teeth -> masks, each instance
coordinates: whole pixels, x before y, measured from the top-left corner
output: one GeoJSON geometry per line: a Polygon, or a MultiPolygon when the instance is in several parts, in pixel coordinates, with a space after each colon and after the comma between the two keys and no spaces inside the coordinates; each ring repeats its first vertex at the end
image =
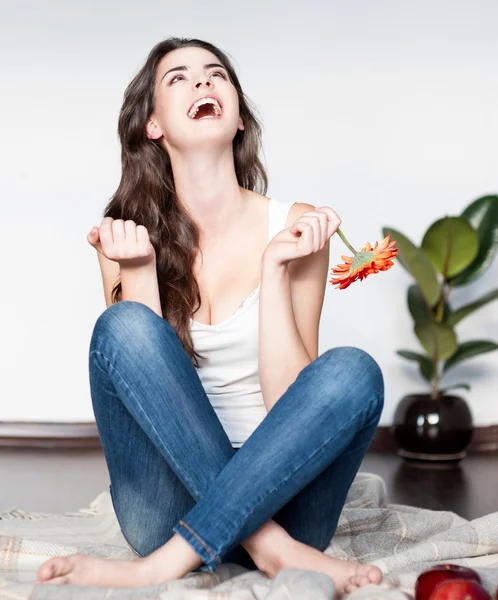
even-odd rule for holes
{"type": "Polygon", "coordinates": [[[218,117],[221,113],[221,108],[218,102],[213,98],[202,98],[195,103],[192,107],[188,113],[189,118],[194,118],[200,106],[204,104],[209,103],[213,105],[215,114],[218,117]]]}

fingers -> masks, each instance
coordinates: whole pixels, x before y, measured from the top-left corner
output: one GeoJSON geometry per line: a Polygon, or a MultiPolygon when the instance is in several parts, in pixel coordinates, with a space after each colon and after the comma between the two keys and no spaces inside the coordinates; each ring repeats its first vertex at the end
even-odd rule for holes
{"type": "Polygon", "coordinates": [[[129,266],[134,267],[152,263],[155,259],[155,250],[149,238],[149,235],[146,227],[142,225],[138,225],[132,220],[114,219],[110,217],[105,217],[102,221],[100,227],[94,227],[88,235],[87,239],[95,248],[99,252],[109,259],[117,262],[122,266],[129,266]]]}
{"type": "Polygon", "coordinates": [[[99,230],[97,227],[93,227],[92,229],[87,236],[87,240],[92,246],[98,243],[99,239],[99,230]]]}
{"type": "MultiPolygon", "coordinates": [[[[120,247],[123,248],[125,244],[126,238],[125,223],[123,219],[115,219],[111,224],[112,237],[114,245],[116,246],[116,249],[120,247]]],[[[119,256],[122,256],[121,252],[119,256]]]]}
{"type": "Polygon", "coordinates": [[[125,239],[131,241],[136,244],[138,243],[137,234],[137,226],[134,221],[130,220],[128,220],[124,222],[125,239]]]}
{"type": "Polygon", "coordinates": [[[293,226],[292,232],[302,231],[302,235],[310,238],[314,253],[317,252],[323,248],[328,240],[328,218],[326,213],[315,211],[303,213],[296,221],[293,226]],[[299,222],[306,223],[309,227],[308,231],[293,227],[299,222]]]}
{"type": "MultiPolygon", "coordinates": [[[[105,217],[102,221],[98,230],[102,250],[104,255],[111,260],[115,260],[120,254],[122,248],[124,248],[127,235],[125,232],[125,223],[123,219],[114,219],[111,217],[105,217]]],[[[130,223],[134,223],[131,220],[130,223]]]]}
{"type": "Polygon", "coordinates": [[[326,216],[324,221],[322,216],[314,214],[309,217],[305,217],[309,227],[307,235],[311,236],[310,237],[314,253],[320,250],[325,242],[326,226],[326,216]]]}
{"type": "Polygon", "coordinates": [[[137,226],[133,220],[114,219],[107,217],[103,219],[101,226],[101,237],[103,249],[110,248],[113,244],[122,249],[125,247],[126,243],[136,244],[140,241],[137,235],[137,229],[140,228],[147,234],[147,229],[142,225],[137,226]]]}
{"type": "Polygon", "coordinates": [[[316,240],[320,238],[315,233],[312,225],[303,219],[299,218],[290,228],[291,233],[295,233],[300,232],[301,234],[298,241],[299,250],[303,252],[303,255],[307,255],[317,251],[318,249],[316,240]]]}
{"type": "Polygon", "coordinates": [[[112,228],[114,220],[110,217],[105,217],[102,221],[99,228],[100,236],[101,241],[107,245],[112,244],[114,240],[113,239],[113,228],[112,228]]]}
{"type": "MultiPolygon", "coordinates": [[[[320,222],[320,220],[315,217],[310,223],[312,229],[312,233],[311,233],[313,241],[314,252],[319,251],[322,247],[322,241],[324,238],[324,224],[320,222]]],[[[326,233],[326,227],[325,230],[326,233]]]]}
{"type": "Polygon", "coordinates": [[[145,251],[149,244],[149,237],[148,232],[145,226],[139,225],[136,228],[136,236],[139,248],[140,248],[145,251]]]}
{"type": "Polygon", "coordinates": [[[315,214],[315,219],[318,218],[319,245],[318,249],[322,249],[328,240],[327,235],[327,225],[328,221],[327,216],[324,212],[315,211],[314,216],[315,214]]]}
{"type": "Polygon", "coordinates": [[[316,211],[323,212],[327,215],[328,221],[328,225],[327,236],[328,240],[337,230],[340,226],[342,222],[341,218],[339,216],[336,211],[329,207],[320,207],[315,209],[316,211]]]}

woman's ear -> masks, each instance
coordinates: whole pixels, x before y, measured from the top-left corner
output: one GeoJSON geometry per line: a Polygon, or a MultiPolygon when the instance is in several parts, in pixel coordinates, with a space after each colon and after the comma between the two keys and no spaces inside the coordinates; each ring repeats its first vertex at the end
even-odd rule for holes
{"type": "Polygon", "coordinates": [[[150,119],[148,123],[147,124],[146,129],[147,137],[150,139],[158,139],[162,137],[162,133],[159,127],[153,119],[150,119]]]}
{"type": "Polygon", "coordinates": [[[238,129],[243,130],[245,129],[245,127],[243,123],[241,118],[239,116],[239,120],[238,129]]]}

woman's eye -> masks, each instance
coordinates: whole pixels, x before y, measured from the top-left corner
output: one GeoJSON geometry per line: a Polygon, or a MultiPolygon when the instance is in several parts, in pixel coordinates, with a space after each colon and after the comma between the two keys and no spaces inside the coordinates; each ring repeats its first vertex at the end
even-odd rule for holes
{"type": "MultiPolygon", "coordinates": [[[[211,74],[212,75],[220,75],[223,79],[227,79],[227,78],[224,72],[220,71],[216,71],[211,74]]],[[[170,83],[174,83],[180,76],[183,80],[184,78],[184,76],[180,74],[178,74],[172,79],[170,83]]]]}

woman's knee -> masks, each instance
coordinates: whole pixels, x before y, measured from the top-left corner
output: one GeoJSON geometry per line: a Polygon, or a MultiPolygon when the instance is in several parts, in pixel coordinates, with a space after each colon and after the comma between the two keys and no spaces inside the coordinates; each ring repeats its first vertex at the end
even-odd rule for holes
{"type": "Polygon", "coordinates": [[[340,346],[328,350],[318,357],[316,361],[325,384],[338,381],[349,390],[353,391],[350,402],[358,401],[361,406],[365,406],[365,395],[368,399],[371,411],[380,415],[384,404],[384,381],[382,371],[376,360],[367,352],[355,346],[340,346]]]}
{"type": "Polygon", "coordinates": [[[90,352],[97,348],[102,339],[109,340],[118,344],[127,346],[130,340],[134,340],[134,347],[143,349],[151,340],[158,326],[174,331],[171,325],[157,314],[149,307],[142,303],[133,301],[120,301],[109,306],[98,318],[94,327],[90,344],[90,352]]]}

